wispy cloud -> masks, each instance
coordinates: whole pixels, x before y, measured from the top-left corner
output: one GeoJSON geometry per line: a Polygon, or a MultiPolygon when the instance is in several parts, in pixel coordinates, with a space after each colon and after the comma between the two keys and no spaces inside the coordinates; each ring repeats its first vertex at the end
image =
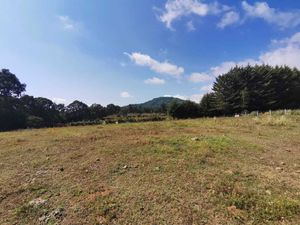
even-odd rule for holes
{"type": "Polygon", "coordinates": [[[225,5],[222,5],[216,2],[212,3],[205,3],[200,0],[168,0],[165,5],[165,8],[162,14],[159,18],[161,22],[165,24],[167,28],[172,29],[173,29],[172,24],[175,20],[179,20],[180,18],[184,16],[195,15],[202,17],[204,17],[208,15],[213,15],[219,14],[224,11],[228,11],[229,7],[225,5]]]}
{"type": "Polygon", "coordinates": [[[290,67],[295,67],[300,69],[300,31],[291,37],[279,40],[272,40],[272,49],[261,54],[255,59],[247,59],[239,61],[228,61],[224,62],[217,66],[211,68],[209,72],[210,73],[215,76],[218,76],[226,73],[232,68],[236,66],[258,65],[265,64],[273,66],[282,66],[286,65],[290,67]]]}
{"type": "Polygon", "coordinates": [[[201,103],[200,102],[203,97],[203,94],[195,94],[191,95],[188,99],[189,100],[197,103],[201,103]]]}
{"type": "Polygon", "coordinates": [[[150,78],[144,81],[145,84],[156,85],[161,85],[165,84],[165,80],[163,79],[158,78],[156,77],[152,77],[154,78],[150,78]]]}
{"type": "Polygon", "coordinates": [[[187,100],[187,97],[183,95],[178,94],[174,95],[170,95],[166,94],[168,95],[164,95],[164,97],[169,97],[178,98],[182,100],[187,100]]]}
{"type": "Polygon", "coordinates": [[[199,89],[202,91],[208,93],[212,91],[213,85],[214,84],[211,84],[203,86],[199,89]]]}
{"type": "Polygon", "coordinates": [[[232,11],[228,11],[230,12],[225,13],[222,18],[220,22],[219,22],[217,26],[222,29],[226,27],[240,22],[240,16],[238,12],[232,11]]]}
{"type": "Polygon", "coordinates": [[[67,100],[66,102],[66,99],[60,98],[53,98],[52,101],[57,104],[66,104],[67,100]]]}
{"type": "Polygon", "coordinates": [[[188,79],[190,82],[197,83],[205,82],[213,80],[214,78],[206,73],[192,73],[188,79]]]}
{"type": "Polygon", "coordinates": [[[120,97],[123,98],[132,98],[133,97],[129,92],[125,91],[124,91],[120,93],[120,97]]]}
{"type": "Polygon", "coordinates": [[[243,1],[242,3],[242,7],[246,14],[247,18],[258,18],[262,19],[271,24],[274,24],[282,28],[296,27],[296,26],[300,25],[300,10],[285,11],[281,11],[277,9],[273,8],[270,7],[267,2],[257,2],[252,5],[247,2],[248,1],[243,1]]]}
{"type": "Polygon", "coordinates": [[[203,94],[194,94],[190,96],[187,96],[178,94],[176,95],[164,95],[164,97],[171,97],[178,98],[182,100],[187,100],[192,101],[198,103],[200,102],[203,96],[203,94]]]}
{"type": "Polygon", "coordinates": [[[79,27],[79,23],[74,21],[75,20],[73,20],[68,16],[64,15],[60,15],[56,17],[58,18],[58,19],[61,24],[63,29],[65,30],[72,31],[77,30],[79,27]]]}
{"type": "Polygon", "coordinates": [[[187,21],[186,27],[187,25],[187,30],[191,32],[191,31],[195,31],[196,29],[194,25],[193,21],[189,21],[188,23],[187,21]]]}
{"type": "MultiPolygon", "coordinates": [[[[205,17],[211,15],[222,17],[217,26],[222,29],[235,24],[239,25],[244,23],[250,19],[258,18],[262,19],[268,23],[273,24],[283,29],[284,28],[296,27],[300,25],[300,11],[299,9],[284,11],[274,8],[270,7],[268,3],[263,1],[251,4],[244,0],[238,8],[242,8],[239,10],[237,10],[237,6],[229,6],[221,4],[216,1],[211,3],[200,0],[167,0],[161,13],[158,19],[167,26],[166,27],[172,30],[175,30],[172,25],[173,25],[174,21],[180,20],[182,17],[186,17],[194,15],[201,17],[205,17]]],[[[191,19],[186,25],[188,30],[192,31],[196,29],[191,19]]]]}
{"type": "Polygon", "coordinates": [[[126,55],[133,61],[136,65],[149,67],[151,70],[161,74],[165,74],[178,78],[184,73],[184,68],[170,63],[166,61],[164,62],[160,62],[152,58],[148,55],[136,52],[134,52],[130,54],[128,53],[123,53],[126,55]]]}

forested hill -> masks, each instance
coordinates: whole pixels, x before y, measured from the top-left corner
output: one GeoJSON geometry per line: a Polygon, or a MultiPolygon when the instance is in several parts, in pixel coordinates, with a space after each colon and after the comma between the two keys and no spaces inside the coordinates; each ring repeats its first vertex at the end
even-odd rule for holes
{"type": "Polygon", "coordinates": [[[183,100],[178,98],[170,97],[158,97],[160,98],[155,98],[151,100],[144,103],[138,104],[133,105],[135,106],[144,109],[148,109],[157,110],[165,106],[167,107],[168,106],[172,103],[175,102],[179,104],[183,103],[185,101],[183,100]]]}

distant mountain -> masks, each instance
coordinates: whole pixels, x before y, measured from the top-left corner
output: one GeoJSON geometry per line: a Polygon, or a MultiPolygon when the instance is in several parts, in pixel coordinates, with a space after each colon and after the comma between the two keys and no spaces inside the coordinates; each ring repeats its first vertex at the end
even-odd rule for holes
{"type": "Polygon", "coordinates": [[[176,102],[176,103],[180,104],[184,102],[184,100],[178,98],[172,97],[158,97],[144,103],[138,104],[132,104],[125,106],[122,107],[121,110],[124,113],[133,113],[152,112],[166,112],[167,109],[172,102],[176,102]]]}
{"type": "Polygon", "coordinates": [[[167,106],[171,104],[173,102],[182,103],[185,101],[183,100],[178,98],[170,97],[158,97],[146,102],[141,104],[137,104],[136,106],[139,106],[141,108],[153,109],[157,109],[161,108],[162,105],[166,105],[167,106]]]}

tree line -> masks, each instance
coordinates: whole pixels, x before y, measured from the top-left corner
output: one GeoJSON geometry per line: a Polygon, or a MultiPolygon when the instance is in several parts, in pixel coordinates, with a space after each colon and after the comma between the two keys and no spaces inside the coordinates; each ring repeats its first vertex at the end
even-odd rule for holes
{"type": "Polygon", "coordinates": [[[182,118],[191,118],[207,116],[225,116],[256,111],[263,111],[282,109],[300,109],[300,71],[295,68],[292,69],[286,66],[279,66],[273,67],[266,65],[261,65],[251,66],[249,65],[245,67],[241,67],[237,66],[233,68],[227,73],[217,77],[212,89],[212,92],[204,95],[199,105],[191,102],[186,102],[180,105],[174,104],[171,106],[170,113],[173,117],[182,118]]]}
{"type": "Polygon", "coordinates": [[[117,105],[110,104],[105,107],[99,104],[93,104],[90,106],[82,102],[77,100],[68,105],[61,104],[57,104],[49,99],[42,97],[34,97],[29,95],[25,95],[26,89],[26,84],[21,83],[15,74],[11,73],[8,69],[2,69],[0,72],[0,131],[28,128],[34,128],[47,127],[60,126],[71,123],[83,121],[93,121],[102,120],[106,117],[112,115],[126,115],[130,113],[167,113],[163,107],[154,110],[146,108],[142,108],[137,105],[130,105],[125,107],[121,107],[117,105]]]}
{"type": "Polygon", "coordinates": [[[217,77],[211,93],[205,94],[199,104],[189,101],[185,101],[181,103],[175,101],[168,105],[162,104],[161,107],[155,109],[138,107],[138,105],[131,105],[124,107],[110,104],[105,107],[99,104],[94,104],[89,106],[84,103],[77,100],[66,106],[62,104],[57,104],[47,98],[24,95],[26,88],[26,84],[21,83],[15,74],[6,69],[0,70],[0,130],[10,130],[31,127],[33,128],[57,126],[80,121],[93,121],[100,120],[111,115],[126,115],[130,113],[147,113],[151,112],[160,113],[166,113],[175,118],[192,118],[214,116],[227,116],[245,112],[274,110],[279,109],[300,109],[300,71],[295,68],[292,69],[286,66],[276,67],[272,67],[267,65],[253,66],[249,66],[243,67],[234,67],[227,73],[217,77]]]}

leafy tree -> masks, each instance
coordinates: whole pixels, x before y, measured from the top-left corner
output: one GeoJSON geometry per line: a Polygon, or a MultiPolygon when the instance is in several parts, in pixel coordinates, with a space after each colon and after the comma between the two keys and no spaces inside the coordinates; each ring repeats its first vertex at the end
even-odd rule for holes
{"type": "Polygon", "coordinates": [[[73,102],[66,107],[66,118],[68,122],[74,122],[79,121],[88,120],[90,115],[89,112],[89,107],[85,104],[82,102],[76,100],[76,101],[73,102]]]}
{"type": "Polygon", "coordinates": [[[166,103],[163,103],[160,108],[159,111],[159,112],[163,113],[167,113],[168,109],[168,107],[166,103]]]}
{"type": "Polygon", "coordinates": [[[45,122],[44,122],[43,118],[35,116],[28,116],[26,120],[26,126],[29,128],[41,128],[45,126],[45,122]]]}
{"type": "Polygon", "coordinates": [[[18,78],[7,69],[2,69],[0,72],[0,95],[2,96],[9,97],[13,96],[14,97],[19,97],[23,91],[24,92],[26,89],[26,85],[21,83],[20,82],[18,78]]]}
{"type": "Polygon", "coordinates": [[[56,104],[54,103],[50,100],[46,98],[38,97],[40,98],[35,98],[35,105],[32,116],[33,115],[42,118],[44,121],[46,126],[52,126],[59,122],[60,122],[60,117],[59,112],[56,107],[56,104]]]}
{"type": "Polygon", "coordinates": [[[216,116],[220,114],[220,112],[218,108],[217,102],[217,98],[215,93],[206,93],[202,98],[200,104],[200,108],[203,116],[216,116]]]}
{"type": "Polygon", "coordinates": [[[16,98],[10,97],[6,97],[0,96],[0,131],[12,130],[17,129],[26,128],[26,115],[23,111],[21,107],[20,100],[16,98]]]}
{"type": "Polygon", "coordinates": [[[265,65],[257,66],[248,66],[244,67],[236,67],[232,69],[227,73],[217,78],[213,88],[216,97],[215,101],[217,105],[217,109],[223,113],[228,115],[245,111],[256,111],[254,110],[266,111],[270,109],[296,108],[300,108],[300,72],[296,69],[291,69],[288,67],[278,67],[280,66],[273,67],[265,65]]]}
{"type": "Polygon", "coordinates": [[[108,104],[110,105],[107,105],[106,109],[106,113],[107,115],[111,115],[118,114],[120,112],[121,108],[122,107],[112,104],[108,104]]]}
{"type": "Polygon", "coordinates": [[[186,118],[196,118],[200,116],[200,109],[199,105],[193,102],[189,101],[186,101],[178,105],[174,104],[171,109],[170,111],[170,115],[175,118],[183,119],[186,118]]]}
{"type": "Polygon", "coordinates": [[[173,117],[174,116],[176,111],[178,108],[180,104],[179,105],[178,101],[173,100],[170,104],[167,111],[169,116],[173,117]]]}
{"type": "Polygon", "coordinates": [[[101,118],[105,117],[105,108],[99,104],[94,104],[92,105],[91,105],[89,109],[90,113],[90,117],[92,120],[103,119],[101,118]]]}

